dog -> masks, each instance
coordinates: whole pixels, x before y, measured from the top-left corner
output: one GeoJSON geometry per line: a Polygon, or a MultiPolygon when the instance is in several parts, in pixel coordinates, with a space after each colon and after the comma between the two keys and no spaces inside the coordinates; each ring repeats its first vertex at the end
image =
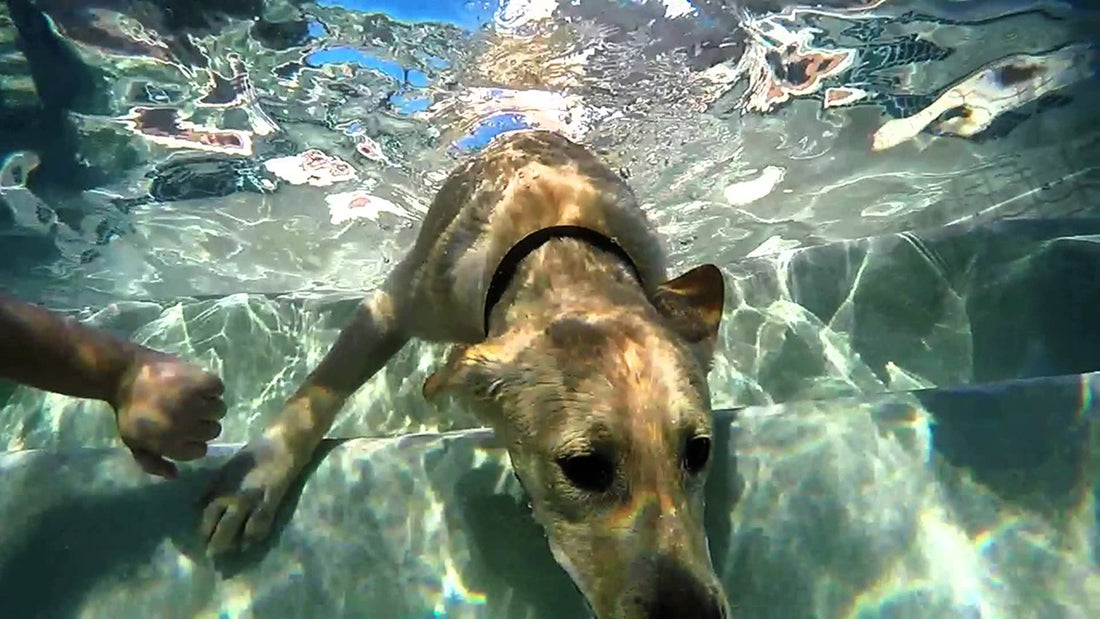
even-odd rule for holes
{"type": "Polygon", "coordinates": [[[534,516],[546,531],[552,553],[599,618],[729,617],[729,604],[711,564],[703,523],[704,487],[710,463],[712,420],[707,379],[723,308],[724,282],[720,269],[707,263],[668,281],[662,245],[625,181],[584,147],[552,132],[529,130],[503,134],[451,173],[432,202],[413,247],[377,290],[366,298],[327,354],[260,437],[253,439],[226,464],[207,494],[201,531],[212,554],[265,538],[287,488],[300,475],[343,403],[411,338],[454,344],[445,362],[422,386],[428,401],[448,395],[469,406],[507,447],[513,470],[531,501],[534,516]]]}

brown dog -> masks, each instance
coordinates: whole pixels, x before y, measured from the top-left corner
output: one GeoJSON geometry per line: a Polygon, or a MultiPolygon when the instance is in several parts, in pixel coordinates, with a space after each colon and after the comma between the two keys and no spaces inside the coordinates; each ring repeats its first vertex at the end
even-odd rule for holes
{"type": "Polygon", "coordinates": [[[431,206],[413,248],[377,292],[364,301],[331,350],[270,427],[236,454],[210,492],[202,527],[212,553],[266,537],[283,494],[305,466],[344,402],[412,337],[456,343],[448,360],[423,386],[427,399],[449,392],[462,397],[507,445],[513,468],[532,501],[534,515],[546,530],[553,553],[601,618],[726,617],[729,609],[710,562],[703,525],[703,488],[708,469],[711,438],[710,398],[706,378],[722,312],[724,284],[718,268],[707,264],[668,282],[661,245],[626,184],[584,148],[550,132],[507,133],[450,175],[431,206]]]}

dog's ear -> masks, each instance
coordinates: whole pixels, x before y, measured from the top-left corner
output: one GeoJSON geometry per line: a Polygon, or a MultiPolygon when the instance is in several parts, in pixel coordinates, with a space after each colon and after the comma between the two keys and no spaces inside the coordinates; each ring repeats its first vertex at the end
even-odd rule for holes
{"type": "Polygon", "coordinates": [[[689,344],[700,344],[712,342],[716,339],[723,310],[724,298],[724,279],[720,270],[715,265],[705,264],[691,270],[676,278],[659,285],[653,297],[653,304],[665,318],[672,329],[689,344]]]}
{"type": "Polygon", "coordinates": [[[425,380],[422,390],[425,399],[431,401],[443,393],[453,391],[460,386],[465,393],[477,396],[489,394],[498,374],[498,370],[505,363],[499,346],[488,341],[474,346],[457,345],[452,348],[445,363],[425,380]]]}

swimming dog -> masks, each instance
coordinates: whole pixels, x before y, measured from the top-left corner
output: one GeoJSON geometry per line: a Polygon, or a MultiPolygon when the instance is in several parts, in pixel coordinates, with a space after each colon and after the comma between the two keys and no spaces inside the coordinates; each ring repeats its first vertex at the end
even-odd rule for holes
{"type": "Polygon", "coordinates": [[[507,446],[512,468],[531,501],[534,516],[544,528],[553,554],[600,618],[728,617],[728,604],[710,560],[703,524],[703,490],[710,463],[712,424],[707,379],[723,308],[724,282],[718,267],[704,264],[668,281],[661,243],[625,181],[585,148],[552,132],[526,131],[503,134],[451,173],[435,197],[411,250],[379,287],[363,301],[330,350],[268,428],[233,457],[207,494],[201,530],[213,554],[266,537],[286,489],[301,473],[344,402],[411,338],[454,344],[446,361],[422,386],[429,401],[449,394],[470,407],[507,446]]]}

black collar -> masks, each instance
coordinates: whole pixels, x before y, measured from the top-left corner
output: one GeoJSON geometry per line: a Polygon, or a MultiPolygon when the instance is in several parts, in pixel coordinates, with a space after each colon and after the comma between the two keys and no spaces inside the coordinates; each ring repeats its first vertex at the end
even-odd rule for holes
{"type": "Polygon", "coordinates": [[[609,237],[593,230],[581,226],[567,225],[560,225],[539,229],[527,235],[509,249],[497,266],[489,285],[484,313],[484,328],[488,336],[491,311],[501,299],[507,287],[513,278],[521,261],[548,241],[560,238],[572,238],[581,240],[599,249],[612,253],[627,263],[641,285],[642,277],[636,265],[624,249],[609,237]]]}

